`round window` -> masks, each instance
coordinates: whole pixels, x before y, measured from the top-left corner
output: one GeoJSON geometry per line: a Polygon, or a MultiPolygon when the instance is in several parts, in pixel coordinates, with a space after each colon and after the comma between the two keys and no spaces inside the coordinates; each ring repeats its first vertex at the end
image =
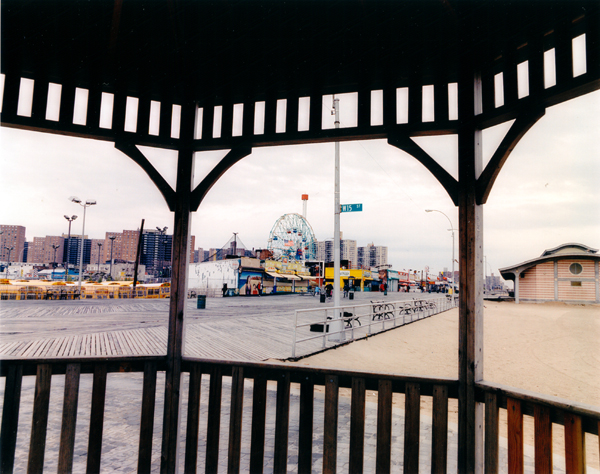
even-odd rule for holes
{"type": "Polygon", "coordinates": [[[570,272],[575,275],[577,275],[581,273],[583,269],[581,264],[579,263],[572,263],[569,268],[570,272]]]}

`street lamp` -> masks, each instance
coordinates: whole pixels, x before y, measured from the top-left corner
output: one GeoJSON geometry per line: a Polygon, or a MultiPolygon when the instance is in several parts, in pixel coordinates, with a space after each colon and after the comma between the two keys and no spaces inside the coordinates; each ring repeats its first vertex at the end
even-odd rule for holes
{"type": "Polygon", "coordinates": [[[116,237],[115,235],[109,237],[110,241],[111,239],[110,256],[110,269],[109,273],[112,281],[112,272],[113,254],[113,244],[116,237]]]}
{"type": "Polygon", "coordinates": [[[452,293],[454,293],[454,264],[455,260],[454,247],[454,231],[458,229],[454,229],[453,225],[449,217],[444,213],[441,211],[428,209],[424,211],[427,212],[438,212],[444,215],[448,220],[450,224],[450,230],[452,234],[452,267],[451,265],[452,271],[452,293]]]}
{"type": "Polygon", "coordinates": [[[98,273],[100,273],[100,257],[102,245],[102,243],[100,242],[97,243],[98,247],[98,264],[97,262],[98,273]]]}
{"type": "Polygon", "coordinates": [[[8,254],[6,270],[6,278],[8,278],[8,272],[10,264],[10,255],[12,251],[13,249],[14,251],[14,246],[9,247],[7,246],[3,247],[7,250],[8,250],[8,254]]]}
{"type": "Polygon", "coordinates": [[[70,255],[70,245],[71,225],[72,221],[73,221],[77,218],[76,214],[71,217],[64,215],[65,219],[67,219],[69,223],[68,233],[67,246],[67,250],[66,255],[64,259],[65,265],[65,282],[68,281],[68,275],[70,255]]]}
{"type": "Polygon", "coordinates": [[[78,287],[79,295],[81,295],[82,274],[83,268],[83,250],[84,244],[85,226],[86,208],[96,204],[95,200],[84,201],[86,202],[84,203],[77,197],[72,196],[70,199],[71,201],[80,205],[84,208],[82,227],[81,244],[80,257],[79,274],[78,287]]]}
{"type": "MultiPolygon", "coordinates": [[[[160,244],[162,243],[166,246],[166,242],[163,237],[168,227],[167,228],[166,226],[161,229],[160,227],[156,227],[156,228],[160,235],[158,244],[157,249],[157,254],[161,255],[160,254],[160,244]]],[[[162,258],[159,258],[160,267],[162,268],[164,264],[164,255],[165,249],[163,248],[162,258]]]]}
{"type": "Polygon", "coordinates": [[[53,265],[52,280],[54,280],[55,269],[57,265],[56,257],[56,253],[57,249],[61,246],[58,244],[52,244],[52,248],[54,249],[53,261],[53,265]]]}

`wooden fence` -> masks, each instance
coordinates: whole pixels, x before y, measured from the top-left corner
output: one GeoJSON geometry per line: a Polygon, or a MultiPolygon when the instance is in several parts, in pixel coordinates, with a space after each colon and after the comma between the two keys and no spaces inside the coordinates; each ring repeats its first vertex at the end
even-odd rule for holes
{"type": "MultiPolygon", "coordinates": [[[[458,398],[458,381],[454,380],[357,372],[274,364],[225,362],[183,358],[183,371],[189,374],[187,397],[187,416],[184,460],[185,472],[197,472],[198,466],[205,472],[217,472],[222,410],[228,408],[229,424],[226,472],[239,473],[242,450],[242,426],[244,383],[252,388],[251,421],[249,448],[249,471],[262,474],[265,464],[265,446],[273,446],[273,473],[287,472],[290,428],[290,390],[299,391],[299,419],[297,457],[297,472],[311,472],[315,439],[312,430],[316,419],[322,421],[322,473],[334,473],[338,468],[338,405],[341,389],[349,389],[351,396],[348,472],[362,472],[365,464],[365,424],[374,421],[365,416],[366,392],[377,395],[375,468],[377,472],[391,472],[392,449],[402,449],[404,472],[418,472],[421,438],[421,397],[429,397],[432,414],[430,472],[447,472],[449,402],[458,398]],[[404,437],[402,446],[392,445],[392,401],[394,394],[404,394],[404,437]],[[276,386],[275,429],[266,431],[267,385],[276,386]],[[209,376],[208,410],[207,421],[200,423],[201,380],[203,376],[209,376]],[[206,441],[205,460],[198,460],[199,426],[207,427],[202,436],[206,441]],[[324,391],[323,410],[315,410],[315,394],[324,391]],[[230,385],[230,400],[222,400],[224,378],[230,385]],[[274,439],[265,439],[267,431],[274,439]]],[[[137,471],[150,473],[158,373],[165,369],[166,357],[138,357],[125,359],[105,358],[33,360],[23,359],[1,360],[0,375],[6,379],[0,440],[2,472],[13,472],[21,398],[21,385],[24,376],[35,376],[35,392],[27,472],[43,471],[49,411],[57,409],[49,406],[52,376],[65,375],[64,396],[58,455],[58,472],[71,472],[73,466],[80,374],[94,374],[87,451],[87,472],[99,472],[101,467],[107,374],[118,372],[143,373],[137,471]]],[[[535,472],[552,472],[552,423],[564,425],[566,472],[585,472],[584,436],[597,439],[600,413],[592,408],[481,382],[477,385],[479,401],[485,404],[485,472],[497,472],[499,468],[499,410],[508,409],[508,465],[502,469],[510,473],[523,472],[523,415],[535,415],[535,472]]]]}

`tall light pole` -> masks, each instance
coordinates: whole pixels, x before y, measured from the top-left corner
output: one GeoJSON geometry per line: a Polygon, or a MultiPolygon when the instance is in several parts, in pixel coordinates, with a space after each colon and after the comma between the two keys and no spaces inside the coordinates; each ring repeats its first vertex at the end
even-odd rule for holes
{"type": "Polygon", "coordinates": [[[67,219],[69,223],[68,231],[67,248],[66,257],[64,258],[65,266],[65,282],[68,281],[68,276],[70,253],[70,245],[71,225],[72,221],[73,221],[77,218],[76,214],[71,217],[64,215],[65,219],[67,219]]]}
{"type": "Polygon", "coordinates": [[[56,252],[60,245],[56,244],[52,244],[52,248],[54,249],[53,261],[53,265],[52,280],[54,280],[55,269],[57,265],[56,256],[56,252]]]}
{"type": "Polygon", "coordinates": [[[10,264],[10,255],[12,251],[13,249],[14,251],[14,246],[9,247],[7,246],[6,245],[5,249],[8,250],[7,264],[6,269],[6,278],[8,278],[8,272],[10,264]]]}
{"type": "MultiPolygon", "coordinates": [[[[161,229],[160,227],[156,227],[156,228],[160,235],[157,247],[157,257],[159,253],[160,255],[160,245],[161,243],[165,244],[163,235],[164,236],[168,227],[167,228],[166,226],[161,229]]],[[[161,270],[164,263],[164,258],[159,258],[159,259],[161,270]]],[[[164,257],[165,248],[163,246],[163,251],[162,256],[164,257]]]]}
{"type": "Polygon", "coordinates": [[[84,201],[86,202],[84,203],[77,197],[74,196],[69,199],[73,202],[78,204],[82,206],[84,210],[82,226],[81,244],[80,257],[79,274],[78,287],[79,295],[81,295],[82,274],[83,270],[83,250],[84,244],[85,226],[86,208],[96,204],[95,200],[84,201]]]}
{"type": "Polygon", "coordinates": [[[100,242],[97,243],[98,247],[98,256],[97,263],[98,273],[100,273],[100,257],[102,245],[102,243],[100,242]]]}
{"type": "Polygon", "coordinates": [[[113,244],[116,237],[115,235],[109,237],[109,238],[111,242],[110,252],[110,269],[109,273],[112,281],[112,273],[113,255],[113,244]]]}
{"type": "MultiPolygon", "coordinates": [[[[334,307],[340,307],[340,268],[341,264],[340,251],[340,216],[341,212],[340,191],[340,145],[339,140],[335,140],[335,174],[334,197],[334,291],[334,307]]],[[[340,332],[331,338],[339,341],[344,340],[343,325],[341,318],[340,309],[335,309],[333,320],[339,320],[332,324],[332,328],[334,332],[340,332]]],[[[340,122],[339,99],[334,97],[332,114],[335,115],[335,129],[340,128],[340,122]]]]}
{"type": "Polygon", "coordinates": [[[427,209],[429,210],[425,210],[425,212],[437,212],[443,214],[448,220],[450,224],[450,230],[452,234],[452,266],[451,264],[452,272],[452,292],[450,293],[454,293],[454,264],[455,260],[454,247],[454,231],[458,229],[454,228],[452,223],[450,219],[446,214],[441,211],[437,210],[433,210],[427,209]]]}

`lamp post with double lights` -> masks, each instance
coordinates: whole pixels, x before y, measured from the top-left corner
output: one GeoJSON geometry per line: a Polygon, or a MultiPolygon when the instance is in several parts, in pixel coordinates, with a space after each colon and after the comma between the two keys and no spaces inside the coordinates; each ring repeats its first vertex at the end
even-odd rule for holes
{"type": "Polygon", "coordinates": [[[83,269],[83,253],[85,230],[85,226],[86,208],[96,204],[96,200],[90,200],[83,202],[78,197],[74,197],[74,196],[69,199],[73,202],[78,204],[82,206],[84,210],[82,226],[81,245],[80,254],[79,271],[78,290],[80,296],[81,294],[82,277],[83,269]]]}
{"type": "Polygon", "coordinates": [[[65,264],[65,282],[68,281],[68,274],[70,259],[70,246],[71,224],[73,220],[77,219],[77,215],[74,215],[70,217],[66,215],[64,215],[65,219],[68,220],[69,224],[68,230],[67,247],[65,258],[63,259],[65,264]]]}
{"type": "Polygon", "coordinates": [[[455,260],[454,245],[455,240],[454,237],[455,236],[454,231],[458,229],[454,228],[452,223],[449,217],[444,213],[441,211],[428,209],[424,211],[427,212],[437,212],[443,214],[448,220],[450,224],[450,229],[448,229],[452,234],[452,266],[451,264],[452,272],[452,293],[454,293],[454,264],[455,260]]]}
{"type": "Polygon", "coordinates": [[[116,237],[115,235],[109,237],[109,238],[111,242],[110,251],[110,268],[109,272],[111,280],[112,280],[112,273],[113,255],[113,244],[116,237]]]}
{"type": "MultiPolygon", "coordinates": [[[[164,235],[166,234],[166,230],[169,228],[165,226],[161,230],[161,228],[157,226],[156,228],[160,235],[159,240],[157,247],[157,256],[160,255],[160,246],[162,242],[166,247],[166,242],[164,239],[164,235]]],[[[165,249],[163,246],[163,251],[162,256],[163,258],[159,258],[160,268],[159,272],[159,276],[164,264],[164,258],[165,249]]]]}
{"type": "Polygon", "coordinates": [[[61,246],[58,244],[52,244],[52,248],[54,249],[53,260],[53,265],[52,280],[54,280],[55,270],[57,265],[56,254],[57,249],[61,246]]]}
{"type": "MultiPolygon", "coordinates": [[[[100,242],[97,243],[98,247],[98,256],[97,267],[98,275],[100,272],[100,257],[102,245],[102,243],[100,242]]],[[[100,279],[100,276],[99,277],[100,279]]]]}
{"type": "Polygon", "coordinates": [[[7,246],[3,247],[8,251],[7,263],[6,268],[6,278],[8,278],[8,274],[10,263],[10,255],[12,251],[13,249],[14,251],[14,246],[9,247],[7,246]]]}

